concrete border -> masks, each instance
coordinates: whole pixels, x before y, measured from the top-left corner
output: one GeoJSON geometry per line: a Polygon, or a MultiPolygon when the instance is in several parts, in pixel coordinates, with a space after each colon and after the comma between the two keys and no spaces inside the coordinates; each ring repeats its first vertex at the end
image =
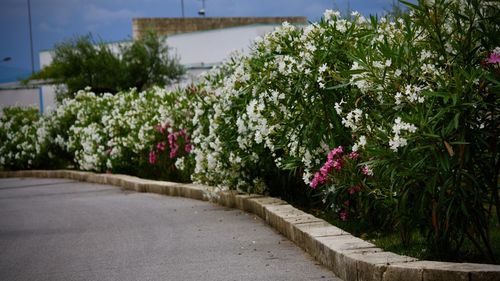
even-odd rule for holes
{"type": "MultiPolygon", "coordinates": [[[[422,261],[409,257],[386,252],[372,244],[356,237],[322,220],[295,208],[284,201],[279,199],[257,195],[240,194],[233,191],[219,192],[215,202],[221,205],[233,208],[237,208],[257,215],[334,272],[337,276],[346,281],[448,281],[500,281],[500,265],[422,261]]],[[[128,190],[154,193],[172,196],[178,196],[201,200],[208,201],[208,186],[149,180],[126,175],[106,174],[68,170],[28,170],[26,171],[6,171],[0,172],[0,178],[16,177],[61,178],[118,186],[128,190]]]]}

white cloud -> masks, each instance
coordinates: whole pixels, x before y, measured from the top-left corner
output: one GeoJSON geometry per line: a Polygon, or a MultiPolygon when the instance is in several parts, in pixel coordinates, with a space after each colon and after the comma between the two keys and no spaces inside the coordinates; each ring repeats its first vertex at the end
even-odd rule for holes
{"type": "Polygon", "coordinates": [[[88,23],[92,25],[96,25],[107,24],[111,23],[115,21],[124,20],[130,20],[134,17],[140,16],[140,13],[131,11],[127,9],[123,9],[111,10],[91,4],[86,9],[84,13],[84,20],[88,23]]]}
{"type": "Polygon", "coordinates": [[[43,21],[38,24],[38,30],[43,31],[41,32],[56,33],[63,33],[63,29],[61,27],[57,27],[48,23],[48,22],[43,21]]]}

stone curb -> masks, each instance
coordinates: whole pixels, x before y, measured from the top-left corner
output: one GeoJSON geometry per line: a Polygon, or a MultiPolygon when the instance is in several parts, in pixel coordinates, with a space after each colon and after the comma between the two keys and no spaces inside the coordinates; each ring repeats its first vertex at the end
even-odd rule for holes
{"type": "MultiPolygon", "coordinates": [[[[234,191],[219,192],[218,197],[213,200],[218,204],[252,213],[260,217],[323,264],[333,271],[340,279],[347,281],[447,281],[500,281],[500,265],[423,261],[385,251],[368,242],[353,236],[346,232],[322,220],[295,208],[284,201],[276,198],[255,195],[241,194],[234,191]]],[[[172,196],[178,196],[207,201],[209,200],[208,187],[201,185],[148,180],[126,175],[104,174],[67,170],[28,170],[24,171],[0,171],[0,178],[15,177],[64,178],[94,183],[118,186],[131,191],[155,193],[172,196]]]]}

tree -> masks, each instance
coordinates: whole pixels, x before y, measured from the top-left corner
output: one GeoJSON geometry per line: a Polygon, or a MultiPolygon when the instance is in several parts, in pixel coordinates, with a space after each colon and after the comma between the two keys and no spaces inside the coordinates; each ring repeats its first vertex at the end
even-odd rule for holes
{"type": "Polygon", "coordinates": [[[67,88],[66,93],[70,95],[81,89],[90,86],[95,93],[113,93],[131,88],[143,90],[154,85],[163,87],[184,74],[184,69],[178,62],[178,58],[170,56],[168,47],[159,36],[153,33],[149,33],[142,38],[131,43],[120,43],[117,51],[113,51],[110,46],[101,42],[97,43],[90,34],[65,41],[55,46],[54,58],[51,64],[31,76],[27,80],[46,80],[56,84],[65,84],[67,88]]]}

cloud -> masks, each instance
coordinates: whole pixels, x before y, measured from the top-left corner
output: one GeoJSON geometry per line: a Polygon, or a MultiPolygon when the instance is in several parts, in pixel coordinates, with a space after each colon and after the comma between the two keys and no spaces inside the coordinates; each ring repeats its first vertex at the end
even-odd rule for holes
{"type": "Polygon", "coordinates": [[[48,22],[43,21],[38,24],[38,30],[43,31],[41,32],[56,33],[63,33],[64,30],[60,27],[57,27],[48,23],[48,22]]]}
{"type": "Polygon", "coordinates": [[[140,13],[131,11],[127,9],[110,10],[105,8],[99,7],[95,5],[91,4],[91,5],[87,7],[84,16],[84,20],[88,23],[92,25],[97,25],[108,24],[116,21],[125,20],[130,20],[131,18],[140,16],[140,13]]]}

